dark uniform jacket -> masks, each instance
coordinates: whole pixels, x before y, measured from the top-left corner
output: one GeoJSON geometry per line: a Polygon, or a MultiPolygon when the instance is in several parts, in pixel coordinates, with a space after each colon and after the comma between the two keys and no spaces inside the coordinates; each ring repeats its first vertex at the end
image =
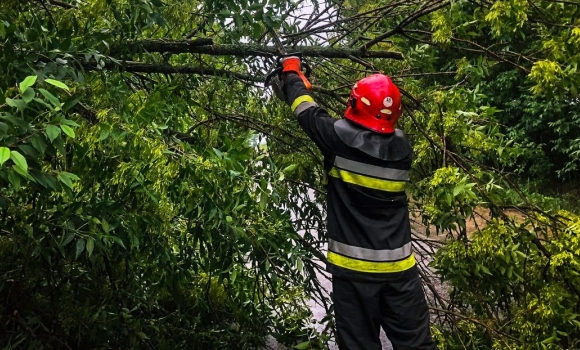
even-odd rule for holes
{"type": "Polygon", "coordinates": [[[315,103],[299,77],[294,74],[288,74],[285,81],[288,101],[302,129],[324,154],[324,168],[328,178],[327,191],[328,260],[327,269],[333,275],[345,278],[374,281],[382,281],[401,278],[409,271],[415,268],[416,262],[412,251],[410,225],[405,188],[409,180],[409,172],[412,160],[412,150],[402,131],[397,129],[395,133],[386,135],[373,132],[346,119],[335,119],[315,103]]]}

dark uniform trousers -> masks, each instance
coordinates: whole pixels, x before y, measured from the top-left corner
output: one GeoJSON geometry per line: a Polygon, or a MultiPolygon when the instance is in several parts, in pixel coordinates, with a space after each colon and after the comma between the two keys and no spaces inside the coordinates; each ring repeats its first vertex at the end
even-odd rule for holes
{"type": "Polygon", "coordinates": [[[429,314],[417,269],[413,267],[412,275],[398,280],[379,282],[371,282],[351,280],[333,276],[332,280],[333,290],[332,298],[334,304],[338,343],[341,350],[382,350],[379,334],[381,325],[395,350],[410,350],[437,349],[431,338],[429,327],[429,314]]]}

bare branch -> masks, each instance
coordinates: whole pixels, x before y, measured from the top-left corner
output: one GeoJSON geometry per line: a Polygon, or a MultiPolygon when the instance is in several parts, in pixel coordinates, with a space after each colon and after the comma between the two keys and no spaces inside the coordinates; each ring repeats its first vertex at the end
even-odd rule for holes
{"type": "Polygon", "coordinates": [[[49,0],[48,3],[54,6],[60,7],[68,9],[76,9],[76,7],[75,6],[61,1],[55,0],[49,0]]]}
{"type": "Polygon", "coordinates": [[[421,17],[433,12],[446,6],[451,3],[448,1],[444,1],[432,7],[425,9],[421,9],[417,11],[399,23],[396,27],[389,31],[383,34],[376,37],[372,40],[367,42],[360,47],[361,50],[365,50],[369,48],[373,45],[380,42],[385,39],[395,34],[400,32],[405,26],[421,17]]]}

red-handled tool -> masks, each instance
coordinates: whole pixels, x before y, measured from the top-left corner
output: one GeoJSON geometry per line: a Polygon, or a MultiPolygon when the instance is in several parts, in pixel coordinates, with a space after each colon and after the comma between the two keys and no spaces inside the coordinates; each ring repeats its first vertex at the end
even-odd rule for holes
{"type": "Polygon", "coordinates": [[[272,85],[276,93],[279,93],[275,90],[282,90],[283,83],[281,80],[282,73],[292,71],[299,75],[308,90],[312,89],[312,86],[308,78],[310,77],[311,69],[309,65],[302,60],[302,53],[287,53],[287,52],[273,28],[267,26],[271,33],[276,46],[281,55],[277,60],[276,68],[266,77],[265,83],[266,87],[272,85]],[[302,70],[304,67],[304,73],[302,70]]]}

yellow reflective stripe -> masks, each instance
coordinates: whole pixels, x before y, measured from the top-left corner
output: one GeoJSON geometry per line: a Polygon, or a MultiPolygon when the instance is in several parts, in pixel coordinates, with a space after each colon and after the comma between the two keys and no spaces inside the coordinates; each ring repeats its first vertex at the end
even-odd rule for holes
{"type": "Polygon", "coordinates": [[[308,102],[314,103],[314,102],[313,98],[309,95],[303,95],[298,97],[292,102],[291,109],[293,113],[295,110],[301,103],[308,102]]]}
{"type": "Polygon", "coordinates": [[[329,251],[327,255],[327,258],[329,262],[337,266],[351,270],[370,273],[388,273],[401,272],[412,268],[416,263],[416,261],[413,254],[403,260],[392,262],[378,262],[359,260],[343,256],[329,251]]]}
{"type": "Polygon", "coordinates": [[[334,164],[337,168],[373,177],[390,180],[401,181],[409,181],[409,171],[405,170],[395,169],[372,165],[351,160],[338,156],[336,156],[335,159],[334,164]]]}
{"type": "Polygon", "coordinates": [[[353,184],[368,188],[391,192],[402,192],[405,190],[407,182],[401,181],[394,181],[374,178],[354,173],[344,170],[333,167],[329,174],[330,176],[341,179],[342,181],[353,184]]]}

